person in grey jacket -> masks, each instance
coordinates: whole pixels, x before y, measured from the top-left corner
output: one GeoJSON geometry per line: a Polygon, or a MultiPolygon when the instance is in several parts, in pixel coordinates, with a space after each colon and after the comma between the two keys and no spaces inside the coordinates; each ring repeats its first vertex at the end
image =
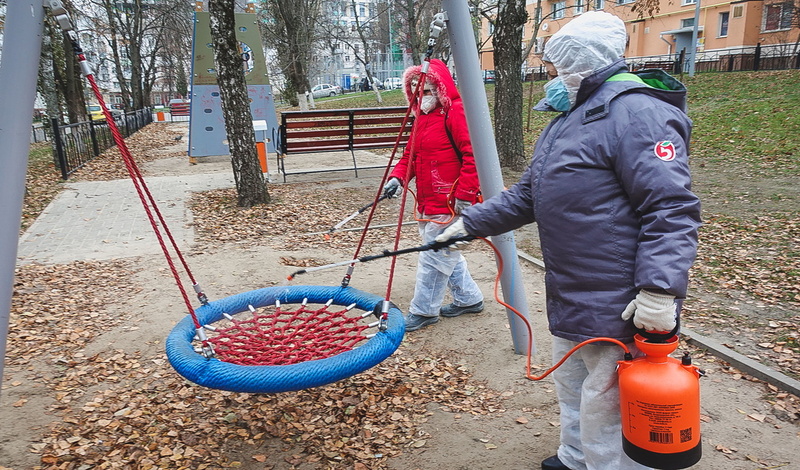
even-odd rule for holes
{"type": "MultiPolygon", "coordinates": [[[[661,70],[629,73],[622,58],[627,38],[623,21],[608,13],[591,11],[571,20],[546,42],[543,58],[558,75],[545,86],[546,96],[534,109],[561,112],[543,131],[536,144],[532,161],[517,184],[480,204],[465,209],[458,220],[435,240],[442,241],[467,234],[482,237],[500,234],[536,221],[546,270],[546,306],[555,362],[581,341],[606,336],[624,342],[636,353],[632,338],[638,329],[668,331],[675,329],[682,298],[686,297],[689,269],[695,259],[701,204],[692,190],[688,159],[691,123],[686,113],[686,88],[661,70]]],[[[623,354],[619,347],[603,342],[590,344],[577,351],[553,374],[561,410],[561,440],[557,454],[541,462],[544,470],[582,469],[619,470],[646,468],[624,455],[621,436],[618,383],[615,369],[623,354]]]]}

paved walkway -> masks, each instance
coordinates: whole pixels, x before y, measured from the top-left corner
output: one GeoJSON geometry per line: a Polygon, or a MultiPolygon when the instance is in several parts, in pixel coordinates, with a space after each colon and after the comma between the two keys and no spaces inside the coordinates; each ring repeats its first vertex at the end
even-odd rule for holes
{"type": "MultiPolygon", "coordinates": [[[[18,264],[35,263],[59,264],[82,260],[101,260],[148,254],[161,253],[160,248],[132,182],[128,179],[96,182],[70,182],[21,237],[18,248],[18,264]]],[[[189,224],[192,215],[187,205],[191,192],[234,187],[232,172],[171,176],[149,177],[145,180],[171,232],[181,247],[187,246],[193,239],[193,229],[189,224]]]]}
{"type": "MultiPolygon", "coordinates": [[[[83,260],[103,260],[161,253],[161,249],[132,182],[128,179],[107,181],[83,182],[67,182],[65,187],[21,237],[18,245],[17,264],[62,264],[83,260]]],[[[179,247],[184,248],[193,243],[192,214],[188,204],[192,192],[235,187],[230,161],[227,157],[200,158],[198,165],[189,165],[187,160],[182,158],[157,160],[147,163],[145,181],[179,247]]],[[[287,171],[321,171],[290,176],[289,182],[316,181],[352,175],[352,155],[348,152],[330,152],[323,154],[298,154],[287,158],[287,171]],[[338,168],[349,171],[332,172],[319,168],[338,168]]],[[[355,153],[359,166],[385,165],[388,157],[361,150],[355,153]]],[[[284,178],[276,173],[277,168],[271,168],[270,177],[271,184],[281,184],[284,178]]],[[[359,176],[378,175],[377,170],[359,170],[359,176]]]]}

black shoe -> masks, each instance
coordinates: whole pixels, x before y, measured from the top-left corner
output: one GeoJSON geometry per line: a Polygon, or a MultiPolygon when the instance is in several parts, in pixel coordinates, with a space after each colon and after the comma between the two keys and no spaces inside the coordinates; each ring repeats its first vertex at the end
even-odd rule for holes
{"type": "Polygon", "coordinates": [[[414,314],[409,314],[405,316],[405,332],[412,332],[417,330],[423,327],[437,323],[439,320],[439,316],[435,316],[431,317],[414,314]]]}
{"type": "Polygon", "coordinates": [[[542,461],[541,466],[542,470],[570,470],[569,467],[565,466],[560,460],[556,454],[542,461]]]}
{"type": "Polygon", "coordinates": [[[477,313],[481,312],[484,308],[483,300],[475,304],[467,306],[456,306],[453,302],[440,308],[440,315],[446,317],[454,317],[462,315],[462,314],[477,313]]]}

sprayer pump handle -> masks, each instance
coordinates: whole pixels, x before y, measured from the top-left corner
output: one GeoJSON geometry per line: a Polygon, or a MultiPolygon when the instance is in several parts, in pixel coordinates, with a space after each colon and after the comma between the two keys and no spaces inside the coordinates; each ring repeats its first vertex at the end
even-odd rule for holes
{"type": "Polygon", "coordinates": [[[638,329],[638,333],[650,342],[653,343],[664,343],[676,335],[680,328],[680,317],[677,317],[675,326],[671,331],[667,332],[651,331],[647,331],[644,329],[638,329]]]}

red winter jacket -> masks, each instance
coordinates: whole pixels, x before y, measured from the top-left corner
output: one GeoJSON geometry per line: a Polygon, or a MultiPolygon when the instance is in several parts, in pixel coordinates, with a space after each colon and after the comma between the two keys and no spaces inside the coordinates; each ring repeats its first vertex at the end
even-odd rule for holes
{"type": "Polygon", "coordinates": [[[405,188],[411,179],[416,178],[417,210],[425,215],[450,214],[456,198],[477,203],[479,183],[462,101],[454,81],[442,60],[432,59],[426,78],[436,86],[439,104],[428,114],[420,113],[418,100],[412,100],[413,90],[411,86],[412,79],[420,75],[421,66],[410,67],[404,74],[403,81],[407,100],[414,103],[415,119],[409,140],[403,155],[390,175],[399,178],[405,188]],[[410,160],[414,162],[408,174],[410,160]]]}

